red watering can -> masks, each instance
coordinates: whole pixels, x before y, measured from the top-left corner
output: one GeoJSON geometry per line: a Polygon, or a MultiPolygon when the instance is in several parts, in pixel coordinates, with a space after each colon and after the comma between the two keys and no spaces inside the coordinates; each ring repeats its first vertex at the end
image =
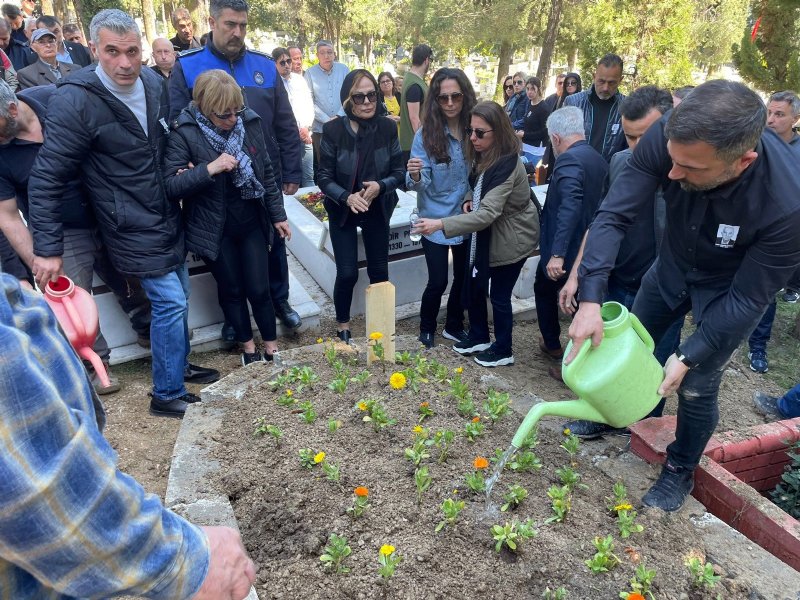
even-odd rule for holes
{"type": "Polygon", "coordinates": [[[57,319],[70,343],[80,357],[91,362],[104,387],[108,387],[110,384],[105,367],[100,358],[93,350],[99,327],[99,316],[95,301],[87,291],[76,285],[67,277],[61,276],[55,281],[51,281],[45,286],[44,293],[45,299],[55,314],[57,319]]]}

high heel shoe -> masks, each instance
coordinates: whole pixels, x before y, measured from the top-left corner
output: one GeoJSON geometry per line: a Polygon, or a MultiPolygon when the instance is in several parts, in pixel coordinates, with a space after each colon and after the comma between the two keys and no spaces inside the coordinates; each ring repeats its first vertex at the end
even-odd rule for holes
{"type": "Polygon", "coordinates": [[[349,344],[352,338],[351,333],[349,329],[345,329],[337,332],[337,337],[343,342],[349,344]]]}

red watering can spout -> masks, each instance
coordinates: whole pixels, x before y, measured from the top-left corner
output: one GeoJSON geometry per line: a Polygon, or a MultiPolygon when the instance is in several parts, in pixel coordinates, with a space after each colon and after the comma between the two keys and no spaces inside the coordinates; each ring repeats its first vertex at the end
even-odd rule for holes
{"type": "Polygon", "coordinates": [[[69,277],[61,276],[57,280],[48,282],[44,290],[45,299],[53,311],[67,338],[77,353],[84,359],[90,361],[104,386],[110,385],[106,370],[100,358],[92,349],[99,329],[99,317],[97,307],[91,295],[84,289],[75,285],[69,277]]]}

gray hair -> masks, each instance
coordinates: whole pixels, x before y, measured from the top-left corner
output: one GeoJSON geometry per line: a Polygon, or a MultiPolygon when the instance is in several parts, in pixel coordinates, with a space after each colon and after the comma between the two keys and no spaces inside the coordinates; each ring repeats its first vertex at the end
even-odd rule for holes
{"type": "Polygon", "coordinates": [[[769,97],[769,102],[785,102],[789,104],[792,114],[796,119],[800,114],[800,98],[796,93],[787,90],[774,93],[769,97]]]}
{"type": "Polygon", "coordinates": [[[318,52],[321,47],[329,47],[333,50],[333,43],[327,40],[320,40],[316,43],[315,50],[318,52]]]}
{"type": "Polygon", "coordinates": [[[191,20],[191,14],[189,10],[185,7],[181,6],[173,11],[170,18],[173,27],[177,27],[178,20],[187,18],[191,20]]]}
{"type": "Polygon", "coordinates": [[[209,10],[210,14],[214,19],[218,19],[221,13],[225,9],[229,9],[235,12],[249,12],[249,6],[246,0],[210,0],[209,10]]]}
{"type": "Polygon", "coordinates": [[[766,106],[759,96],[743,84],[724,80],[713,80],[697,86],[672,112],[665,128],[665,134],[668,139],[679,143],[688,144],[704,142],[715,148],[717,157],[727,163],[731,163],[756,147],[766,126],[767,114],[766,106]]]}
{"type": "Polygon", "coordinates": [[[18,105],[18,100],[14,92],[8,84],[4,80],[0,79],[0,118],[7,119],[9,118],[9,107],[13,104],[18,105]]]}
{"type": "Polygon", "coordinates": [[[89,29],[91,41],[96,45],[99,43],[99,33],[101,29],[106,29],[118,34],[122,35],[133,32],[139,37],[141,37],[140,30],[133,17],[119,9],[104,9],[97,13],[91,21],[89,29]]]}
{"type": "Polygon", "coordinates": [[[577,107],[573,106],[566,106],[555,111],[547,118],[546,125],[549,136],[555,134],[563,138],[567,137],[578,136],[585,137],[584,120],[583,111],[577,107]]]}

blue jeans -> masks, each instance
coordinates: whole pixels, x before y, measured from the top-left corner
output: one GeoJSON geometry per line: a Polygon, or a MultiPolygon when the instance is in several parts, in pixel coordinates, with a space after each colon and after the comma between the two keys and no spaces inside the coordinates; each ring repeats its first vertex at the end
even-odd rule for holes
{"type": "MultiPolygon", "coordinates": [[[[515,263],[489,268],[490,287],[489,296],[492,305],[495,334],[495,341],[491,347],[498,353],[512,353],[512,342],[513,316],[511,298],[512,292],[527,257],[515,263]]],[[[470,326],[469,335],[472,341],[483,342],[489,341],[488,312],[486,301],[486,290],[479,284],[473,281],[470,290],[470,303],[468,309],[470,326]]]]}
{"type": "Polygon", "coordinates": [[[780,411],[785,418],[793,418],[800,417],[800,383],[799,383],[786,393],[778,402],[778,407],[780,411]]]}
{"type": "Polygon", "coordinates": [[[748,342],[750,352],[766,352],[766,348],[771,336],[771,332],[776,314],[776,301],[774,300],[767,308],[758,324],[750,336],[748,342]]]}
{"type": "Polygon", "coordinates": [[[187,394],[183,378],[185,369],[188,365],[189,344],[188,329],[188,313],[189,279],[185,264],[178,269],[162,276],[142,278],[141,284],[150,301],[152,309],[151,338],[153,397],[156,401],[167,402],[187,394]]]}

